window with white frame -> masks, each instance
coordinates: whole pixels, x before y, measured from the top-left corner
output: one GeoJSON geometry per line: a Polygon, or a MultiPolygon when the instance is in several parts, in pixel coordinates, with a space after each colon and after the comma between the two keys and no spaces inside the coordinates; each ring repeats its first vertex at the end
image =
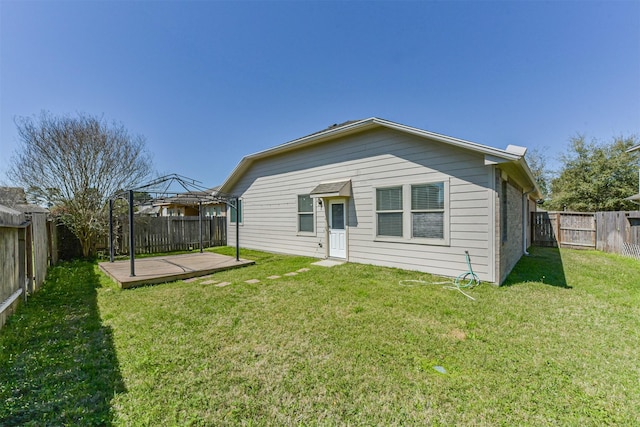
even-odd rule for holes
{"type": "Polygon", "coordinates": [[[400,187],[380,188],[376,190],[376,206],[377,228],[377,236],[403,237],[403,190],[401,186],[400,187]]]}
{"type": "Polygon", "coordinates": [[[444,216],[445,212],[444,201],[444,182],[438,182],[429,184],[411,185],[411,206],[412,238],[418,238],[444,239],[444,216]]]}
{"type": "MultiPolygon", "coordinates": [[[[243,222],[243,218],[242,199],[237,199],[237,211],[236,208],[230,205],[230,223],[236,223],[236,221],[240,224],[244,223],[243,222]]],[[[235,204],[235,201],[230,202],[235,204]]]]}
{"type": "Polygon", "coordinates": [[[308,195],[298,195],[297,209],[298,223],[298,232],[303,233],[313,233],[315,220],[314,219],[314,210],[313,199],[308,195]]]}
{"type": "Polygon", "coordinates": [[[448,214],[448,181],[409,184],[394,187],[377,188],[375,193],[376,219],[376,237],[386,241],[443,245],[448,244],[449,219],[448,214]]]}
{"type": "Polygon", "coordinates": [[[203,212],[205,217],[217,217],[221,216],[221,207],[219,206],[205,206],[207,207],[203,207],[203,212]]]}
{"type": "Polygon", "coordinates": [[[176,216],[184,216],[184,210],[185,209],[176,207],[177,208],[168,208],[167,211],[167,216],[173,217],[176,216]]]}

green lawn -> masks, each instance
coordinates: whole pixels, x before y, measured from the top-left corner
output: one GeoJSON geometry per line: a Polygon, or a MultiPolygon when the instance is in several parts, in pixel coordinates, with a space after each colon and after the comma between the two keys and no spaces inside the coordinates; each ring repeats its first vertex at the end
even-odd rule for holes
{"type": "MultiPolygon", "coordinates": [[[[315,260],[242,250],[242,257],[257,260],[256,266],[216,274],[215,280],[233,282],[224,288],[211,284],[179,282],[121,291],[100,273],[95,264],[74,261],[53,268],[43,289],[19,309],[0,333],[0,425],[419,425],[640,425],[640,261],[596,252],[537,248],[520,262],[503,288],[484,284],[470,291],[476,302],[440,285],[400,286],[401,279],[428,279],[424,274],[348,263],[328,269],[309,265],[315,260]],[[307,267],[310,271],[274,280],[266,278],[307,267]],[[259,284],[244,284],[244,280],[261,279],[259,284]]],[[[231,247],[215,251],[232,254],[231,247]]]]}

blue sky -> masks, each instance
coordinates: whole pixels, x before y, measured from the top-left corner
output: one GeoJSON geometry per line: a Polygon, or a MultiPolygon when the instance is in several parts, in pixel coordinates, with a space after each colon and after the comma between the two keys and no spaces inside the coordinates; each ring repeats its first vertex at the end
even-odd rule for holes
{"type": "Polygon", "coordinates": [[[159,173],[181,173],[211,187],[222,182],[244,155],[277,145],[344,121],[376,116],[412,126],[500,148],[513,144],[546,150],[552,164],[576,133],[603,140],[640,133],[640,1],[545,2],[499,1],[455,2],[350,2],[76,1],[0,1],[0,181],[9,182],[4,172],[18,139],[13,117],[34,115],[45,109],[55,114],[83,112],[122,122],[131,132],[144,135],[159,173]]]}

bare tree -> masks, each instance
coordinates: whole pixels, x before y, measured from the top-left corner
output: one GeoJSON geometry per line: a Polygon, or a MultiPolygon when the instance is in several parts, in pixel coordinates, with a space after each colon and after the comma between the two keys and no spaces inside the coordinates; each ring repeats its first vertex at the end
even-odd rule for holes
{"type": "Polygon", "coordinates": [[[131,188],[149,176],[152,170],[152,161],[145,149],[145,137],[138,135],[132,136],[120,122],[107,123],[104,119],[81,113],[77,117],[55,116],[43,111],[39,117],[23,117],[15,119],[20,142],[9,166],[9,176],[19,185],[23,186],[32,201],[49,206],[81,241],[84,257],[94,253],[96,241],[105,234],[106,226],[106,214],[109,198],[122,189],[131,188]]]}

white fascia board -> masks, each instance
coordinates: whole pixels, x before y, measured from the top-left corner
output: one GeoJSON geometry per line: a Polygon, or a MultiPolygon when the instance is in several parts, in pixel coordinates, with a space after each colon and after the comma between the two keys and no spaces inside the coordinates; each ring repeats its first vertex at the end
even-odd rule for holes
{"type": "Polygon", "coordinates": [[[469,141],[415,128],[381,119],[373,118],[372,120],[381,125],[387,127],[441,142],[451,145],[485,154],[492,155],[509,160],[518,160],[521,156],[504,150],[469,141]]]}
{"type": "Polygon", "coordinates": [[[508,162],[511,161],[503,158],[490,155],[485,155],[484,158],[484,162],[485,166],[491,165],[495,165],[508,162]]]}
{"type": "Polygon", "coordinates": [[[527,163],[523,156],[518,162],[524,171],[530,181],[534,186],[527,192],[534,195],[538,199],[542,199],[542,193],[527,163]]]}
{"type": "Polygon", "coordinates": [[[626,150],[626,152],[630,153],[631,152],[636,151],[640,151],[640,144],[637,145],[632,147],[626,150]]]}
{"type": "Polygon", "coordinates": [[[230,193],[230,188],[234,183],[233,178],[242,172],[248,165],[247,157],[243,157],[242,159],[236,166],[228,176],[219,188],[218,193],[230,193]]]}

